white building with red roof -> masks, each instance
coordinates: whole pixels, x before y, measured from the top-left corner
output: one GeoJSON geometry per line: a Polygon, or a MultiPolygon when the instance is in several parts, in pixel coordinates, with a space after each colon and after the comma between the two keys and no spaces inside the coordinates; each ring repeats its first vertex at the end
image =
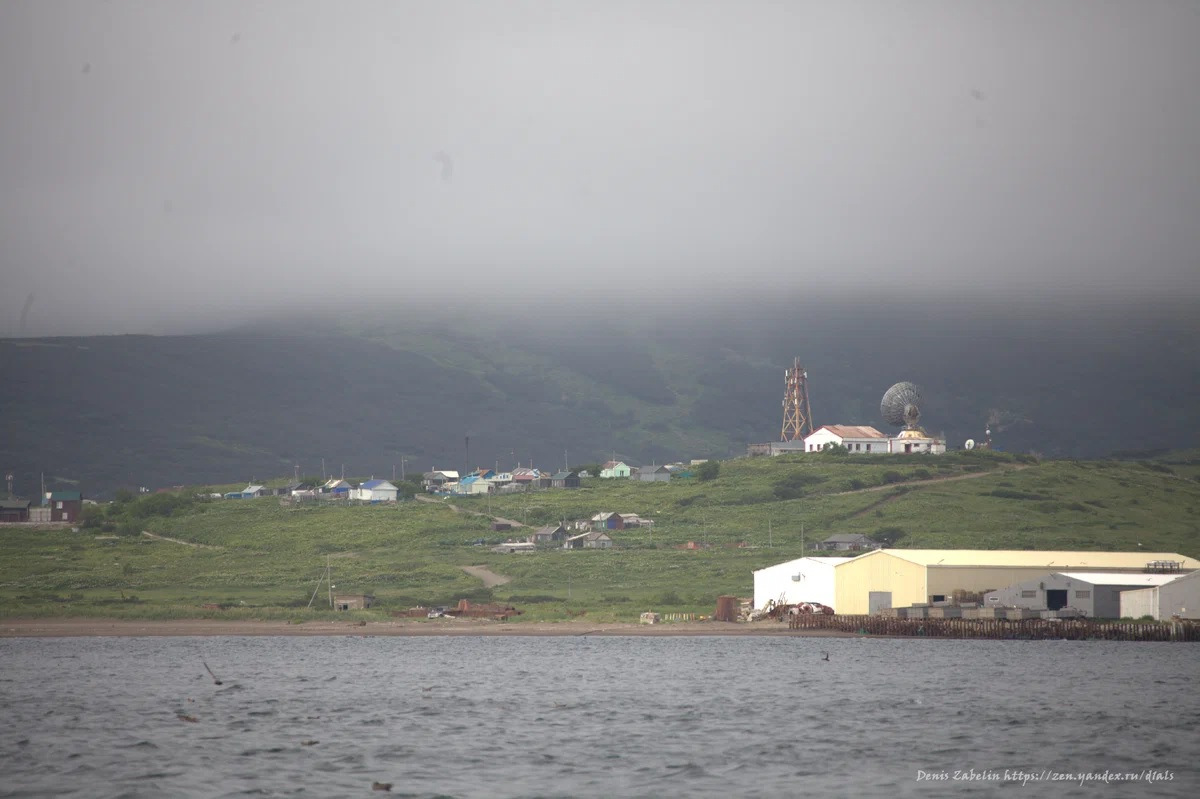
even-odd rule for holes
{"type": "Polygon", "coordinates": [[[844,446],[851,454],[885,454],[889,452],[889,436],[870,426],[824,425],[804,439],[804,452],[819,452],[828,445],[844,446]]]}

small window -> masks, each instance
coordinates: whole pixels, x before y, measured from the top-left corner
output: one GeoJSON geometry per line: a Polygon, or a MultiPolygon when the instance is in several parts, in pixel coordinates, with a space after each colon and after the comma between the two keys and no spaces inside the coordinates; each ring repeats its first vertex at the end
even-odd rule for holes
{"type": "Polygon", "coordinates": [[[1078,590],[1074,592],[1077,599],[1091,599],[1091,590],[1078,590]]]}
{"type": "Polygon", "coordinates": [[[1037,595],[1037,590],[1021,590],[1021,598],[1035,598],[1037,595]]]}
{"type": "Polygon", "coordinates": [[[946,598],[945,595],[931,595],[932,602],[944,602],[946,598]]]}

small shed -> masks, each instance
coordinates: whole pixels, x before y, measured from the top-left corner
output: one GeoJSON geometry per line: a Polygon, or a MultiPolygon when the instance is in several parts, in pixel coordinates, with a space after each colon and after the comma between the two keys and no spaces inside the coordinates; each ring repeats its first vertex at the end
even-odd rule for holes
{"type": "Polygon", "coordinates": [[[29,499],[0,499],[0,522],[29,522],[29,499]]]}
{"type": "Polygon", "coordinates": [[[495,521],[490,524],[490,529],[495,532],[508,531],[512,529],[512,523],[501,521],[495,521]]]}
{"type": "Polygon", "coordinates": [[[569,470],[563,470],[554,474],[551,479],[551,487],[556,488],[580,488],[580,477],[578,472],[569,470]]]}
{"type": "Polygon", "coordinates": [[[375,602],[375,597],[370,595],[334,595],[334,609],[340,611],[359,610],[370,608],[375,602]]]}
{"type": "Polygon", "coordinates": [[[820,549],[830,551],[858,551],[879,548],[878,544],[864,534],[837,534],[827,538],[821,542],[820,549]]]}
{"type": "Polygon", "coordinates": [[[8,500],[0,500],[0,522],[28,522],[30,518],[29,508],[30,510],[30,500],[18,500],[10,499],[8,500]]]}

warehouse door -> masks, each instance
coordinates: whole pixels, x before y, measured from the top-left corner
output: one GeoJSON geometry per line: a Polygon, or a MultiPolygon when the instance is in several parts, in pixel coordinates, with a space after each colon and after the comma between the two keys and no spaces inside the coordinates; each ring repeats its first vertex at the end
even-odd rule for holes
{"type": "Polygon", "coordinates": [[[878,613],[883,609],[889,609],[892,607],[891,598],[891,592],[881,592],[871,591],[869,594],[869,613],[873,615],[878,613]]]}
{"type": "Polygon", "coordinates": [[[1048,610],[1057,610],[1067,606],[1068,602],[1067,597],[1067,590],[1046,590],[1047,604],[1048,610]]]}

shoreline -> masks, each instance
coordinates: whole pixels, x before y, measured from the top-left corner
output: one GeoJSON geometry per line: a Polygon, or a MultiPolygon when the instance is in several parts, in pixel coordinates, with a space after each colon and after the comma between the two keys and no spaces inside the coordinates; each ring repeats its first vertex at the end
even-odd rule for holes
{"type": "Polygon", "coordinates": [[[790,630],[786,624],[774,622],[739,623],[710,621],[646,624],[629,622],[593,623],[578,621],[546,622],[502,622],[452,619],[431,621],[408,620],[356,622],[316,621],[297,624],[284,621],[241,621],[198,619],[182,620],[141,620],[86,618],[10,618],[0,620],[0,638],[44,637],[175,637],[198,636],[360,636],[423,636],[554,637],[591,635],[652,637],[709,636],[862,637],[857,634],[831,630],[790,630]]]}

